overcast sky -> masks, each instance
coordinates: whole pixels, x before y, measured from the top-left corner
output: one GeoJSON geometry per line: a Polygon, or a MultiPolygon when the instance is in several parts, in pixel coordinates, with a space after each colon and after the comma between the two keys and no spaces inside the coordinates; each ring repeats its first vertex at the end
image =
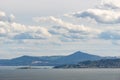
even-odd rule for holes
{"type": "Polygon", "coordinates": [[[57,55],[68,55],[74,53],[72,52],[81,51],[86,52],[92,54],[104,56],[120,56],[120,2],[117,0],[69,0],[71,1],[65,0],[13,0],[1,0],[0,3],[0,58],[12,58],[18,56],[26,55],[35,56],[57,55]]]}

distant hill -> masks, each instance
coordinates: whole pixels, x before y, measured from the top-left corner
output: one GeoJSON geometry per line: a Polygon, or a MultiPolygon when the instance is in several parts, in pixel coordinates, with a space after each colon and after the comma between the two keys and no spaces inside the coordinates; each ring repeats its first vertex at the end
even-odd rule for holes
{"type": "Polygon", "coordinates": [[[67,64],[75,64],[81,61],[91,60],[91,61],[103,59],[106,57],[102,57],[95,55],[93,55],[86,53],[78,51],[70,55],[64,56],[43,56],[39,57],[29,56],[23,56],[11,59],[1,60],[0,61],[0,66],[25,66],[29,65],[40,66],[53,66],[67,64]]]}
{"type": "Polygon", "coordinates": [[[101,59],[103,60],[89,61],[84,61],[80,62],[77,64],[69,64],[56,66],[53,68],[120,68],[120,59],[101,59]]]}
{"type": "Polygon", "coordinates": [[[104,58],[96,55],[93,55],[79,51],[78,51],[72,54],[61,58],[56,60],[57,63],[62,64],[75,64],[81,61],[92,60],[98,60],[104,58]]]}
{"type": "Polygon", "coordinates": [[[64,56],[43,56],[39,57],[29,56],[22,56],[20,57],[15,58],[6,60],[0,60],[0,66],[25,66],[29,65],[40,66],[50,66],[55,64],[51,63],[55,60],[60,58],[64,56]]]}

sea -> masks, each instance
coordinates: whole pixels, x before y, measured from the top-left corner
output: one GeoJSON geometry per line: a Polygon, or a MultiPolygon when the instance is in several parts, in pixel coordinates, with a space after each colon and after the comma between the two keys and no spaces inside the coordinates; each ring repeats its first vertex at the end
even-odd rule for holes
{"type": "Polygon", "coordinates": [[[50,67],[43,67],[39,66],[39,69],[38,66],[37,67],[38,69],[18,69],[18,68],[22,66],[0,66],[0,80],[120,80],[120,70],[119,68],[115,69],[110,68],[108,69],[102,69],[104,68],[100,69],[96,68],[96,69],[94,68],[92,68],[88,69],[90,68],[72,69],[53,69],[50,67]]]}

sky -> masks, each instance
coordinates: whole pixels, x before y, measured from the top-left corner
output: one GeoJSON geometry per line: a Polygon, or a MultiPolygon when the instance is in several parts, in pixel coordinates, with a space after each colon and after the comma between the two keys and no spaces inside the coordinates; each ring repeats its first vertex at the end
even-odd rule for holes
{"type": "Polygon", "coordinates": [[[0,57],[1,59],[12,58],[24,55],[35,56],[41,56],[62,55],[68,55],[73,53],[77,51],[81,51],[96,55],[105,56],[120,56],[120,4],[119,0],[69,0],[71,1],[65,0],[0,0],[0,57]]]}

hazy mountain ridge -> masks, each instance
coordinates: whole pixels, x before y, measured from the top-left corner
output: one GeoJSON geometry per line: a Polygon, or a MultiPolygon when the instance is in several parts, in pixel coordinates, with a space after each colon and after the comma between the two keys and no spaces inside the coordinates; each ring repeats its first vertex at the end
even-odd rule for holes
{"type": "MultiPolygon", "coordinates": [[[[11,59],[1,60],[0,61],[0,65],[3,66],[25,66],[29,65],[36,66],[53,66],[67,64],[77,64],[78,62],[90,60],[91,61],[103,59],[105,59],[109,57],[103,57],[99,56],[86,53],[78,51],[70,55],[64,56],[43,56],[39,57],[29,56],[25,56],[27,55],[19,57],[11,59]]],[[[113,57],[111,57],[108,58],[112,58],[113,57]]]]}
{"type": "Polygon", "coordinates": [[[72,64],[68,65],[70,64],[56,66],[53,68],[120,68],[120,59],[100,59],[102,60],[90,61],[91,60],[87,61],[83,61],[76,64],[72,64]]]}
{"type": "Polygon", "coordinates": [[[61,58],[56,60],[57,63],[66,64],[66,63],[69,64],[75,64],[81,61],[92,60],[98,60],[104,58],[96,55],[94,55],[90,54],[79,51],[78,51],[72,54],[61,58]]]}

